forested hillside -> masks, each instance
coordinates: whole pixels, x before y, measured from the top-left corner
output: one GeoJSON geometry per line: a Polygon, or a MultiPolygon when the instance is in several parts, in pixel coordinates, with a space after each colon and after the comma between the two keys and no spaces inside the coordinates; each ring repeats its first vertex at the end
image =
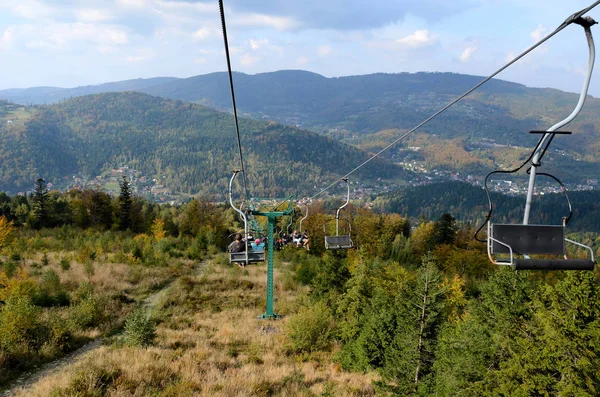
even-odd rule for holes
{"type": "MultiPolygon", "coordinates": [[[[243,115],[257,119],[271,120],[316,131],[368,151],[377,151],[480,81],[483,77],[446,73],[421,73],[377,74],[331,78],[308,72],[287,70],[253,75],[234,73],[237,102],[243,115]]],[[[552,89],[529,88],[524,85],[494,79],[421,129],[424,135],[415,136],[384,154],[397,161],[404,160],[407,154],[401,148],[418,147],[428,169],[438,168],[481,176],[492,169],[505,166],[503,158],[517,156],[535,144],[536,137],[526,133],[533,129],[546,129],[569,114],[577,101],[577,95],[552,89]]],[[[232,108],[226,73],[213,73],[184,79],[157,78],[145,80],[141,79],[72,89],[40,88],[0,91],[0,97],[20,103],[51,103],[75,96],[106,91],[135,90],[153,95],[197,103],[222,110],[232,108]]],[[[561,150],[549,165],[569,170],[564,177],[567,182],[581,183],[595,176],[598,165],[600,144],[600,127],[596,116],[600,111],[600,100],[589,97],[581,115],[565,130],[572,130],[575,134],[555,140],[552,147],[561,150]]]]}
{"type": "MultiPolygon", "coordinates": [[[[479,225],[484,220],[488,210],[488,202],[484,189],[460,182],[445,182],[406,189],[401,189],[392,193],[377,197],[374,203],[374,207],[381,211],[394,212],[408,216],[414,219],[421,217],[428,219],[435,219],[448,212],[461,221],[479,225]]],[[[600,191],[579,191],[568,193],[573,207],[573,216],[569,224],[569,230],[576,231],[600,232],[600,191]]],[[[561,224],[563,216],[568,216],[568,204],[563,194],[546,194],[534,196],[531,215],[531,223],[548,224],[561,224]]],[[[525,196],[510,196],[492,192],[491,196],[494,206],[493,221],[497,223],[522,222],[525,200],[525,196]]]]}
{"type": "MultiPolygon", "coordinates": [[[[0,155],[3,161],[0,167],[0,188],[7,190],[29,190],[38,176],[54,183],[77,174],[93,179],[103,171],[122,166],[132,167],[146,175],[157,178],[172,190],[187,194],[214,193],[223,199],[231,170],[239,167],[233,117],[199,105],[164,99],[138,93],[127,92],[102,94],[75,98],[55,105],[30,108],[8,104],[0,105],[5,110],[0,129],[0,155]]],[[[365,153],[318,134],[274,123],[243,119],[240,125],[251,192],[256,195],[308,194],[318,187],[329,183],[367,158],[365,153]]],[[[375,161],[358,174],[359,178],[402,179],[406,174],[401,168],[382,161],[375,161]]]]}

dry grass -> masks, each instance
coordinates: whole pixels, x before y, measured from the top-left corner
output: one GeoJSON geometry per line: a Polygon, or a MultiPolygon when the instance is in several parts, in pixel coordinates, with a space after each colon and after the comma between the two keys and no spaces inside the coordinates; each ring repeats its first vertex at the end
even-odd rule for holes
{"type": "Polygon", "coordinates": [[[211,266],[200,276],[185,276],[179,279],[158,305],[161,309],[157,315],[160,321],[157,330],[158,337],[154,346],[146,349],[125,348],[117,343],[91,352],[74,365],[58,373],[41,380],[30,389],[20,391],[19,396],[85,395],[132,396],[153,395],[170,396],[174,395],[225,396],[270,396],[325,395],[368,396],[376,394],[371,383],[375,374],[344,373],[332,359],[333,352],[319,352],[311,355],[295,356],[286,349],[285,322],[293,315],[303,294],[302,290],[283,291],[282,274],[276,270],[276,310],[289,317],[276,321],[259,320],[255,317],[263,312],[265,304],[266,266],[253,266],[245,269],[211,266]]]}
{"type": "Polygon", "coordinates": [[[41,266],[44,253],[34,253],[23,262],[28,273],[34,276],[48,270],[54,270],[58,275],[62,283],[73,289],[84,282],[90,282],[105,295],[115,295],[123,293],[134,294],[138,298],[143,297],[156,290],[161,288],[168,279],[183,274],[192,273],[193,261],[180,261],[180,266],[162,267],[150,267],[142,265],[133,265],[125,263],[115,263],[111,261],[99,260],[92,263],[91,267],[93,271],[89,271],[90,267],[73,259],[77,256],[77,252],[50,252],[46,254],[49,264],[45,266],[41,266]],[[63,270],[60,265],[61,258],[68,258],[71,267],[67,270],[63,270]]]}

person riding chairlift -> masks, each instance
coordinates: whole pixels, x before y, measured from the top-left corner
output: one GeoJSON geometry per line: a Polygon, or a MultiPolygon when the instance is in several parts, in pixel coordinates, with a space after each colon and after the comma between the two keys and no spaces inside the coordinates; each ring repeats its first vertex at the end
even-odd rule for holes
{"type": "Polygon", "coordinates": [[[242,235],[238,232],[235,236],[235,240],[229,245],[228,250],[230,252],[234,252],[232,253],[239,252],[244,252],[246,247],[245,248],[245,243],[242,238],[242,235]]]}
{"type": "Polygon", "coordinates": [[[265,244],[265,242],[260,240],[258,237],[254,242],[251,243],[251,246],[252,250],[256,251],[260,251],[264,250],[265,244]]]}
{"type": "Polygon", "coordinates": [[[301,237],[295,229],[292,234],[292,242],[295,247],[300,247],[302,243],[302,239],[301,237]]]}

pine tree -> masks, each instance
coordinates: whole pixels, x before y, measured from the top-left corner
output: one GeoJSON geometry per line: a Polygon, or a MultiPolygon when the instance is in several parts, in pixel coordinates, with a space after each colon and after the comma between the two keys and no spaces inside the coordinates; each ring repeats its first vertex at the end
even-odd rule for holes
{"type": "Polygon", "coordinates": [[[456,238],[458,228],[456,224],[456,219],[451,215],[445,212],[435,224],[434,241],[435,245],[444,244],[453,244],[456,238]]]}
{"type": "Polygon", "coordinates": [[[436,266],[434,255],[428,254],[423,257],[423,263],[417,274],[412,286],[397,296],[396,301],[397,308],[396,315],[397,327],[393,341],[385,352],[385,363],[382,373],[385,379],[389,382],[388,388],[401,395],[414,394],[427,394],[426,388],[432,369],[437,337],[443,317],[445,287],[440,273],[436,266]]]}
{"type": "Polygon", "coordinates": [[[38,178],[35,184],[33,198],[33,208],[35,219],[35,228],[41,228],[47,226],[48,218],[48,210],[47,206],[48,200],[48,192],[44,178],[38,178]]]}
{"type": "Polygon", "coordinates": [[[127,230],[131,225],[131,213],[132,205],[131,190],[129,181],[127,177],[123,175],[123,180],[120,185],[119,208],[119,230],[127,230]]]}

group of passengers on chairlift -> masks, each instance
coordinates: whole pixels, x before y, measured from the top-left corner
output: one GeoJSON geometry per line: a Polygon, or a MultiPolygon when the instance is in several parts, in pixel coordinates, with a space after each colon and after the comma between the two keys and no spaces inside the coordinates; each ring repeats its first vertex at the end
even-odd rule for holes
{"type": "Polygon", "coordinates": [[[304,248],[310,251],[310,241],[309,236],[307,231],[300,233],[295,229],[291,234],[283,233],[280,238],[275,241],[274,242],[275,249],[279,250],[283,249],[287,244],[293,247],[304,248]]]}
{"type": "Polygon", "coordinates": [[[250,234],[244,239],[241,233],[236,233],[234,240],[228,247],[228,252],[233,253],[244,252],[246,249],[246,238],[249,243],[248,246],[250,250],[255,251],[264,251],[266,239],[255,238],[250,234]]]}

